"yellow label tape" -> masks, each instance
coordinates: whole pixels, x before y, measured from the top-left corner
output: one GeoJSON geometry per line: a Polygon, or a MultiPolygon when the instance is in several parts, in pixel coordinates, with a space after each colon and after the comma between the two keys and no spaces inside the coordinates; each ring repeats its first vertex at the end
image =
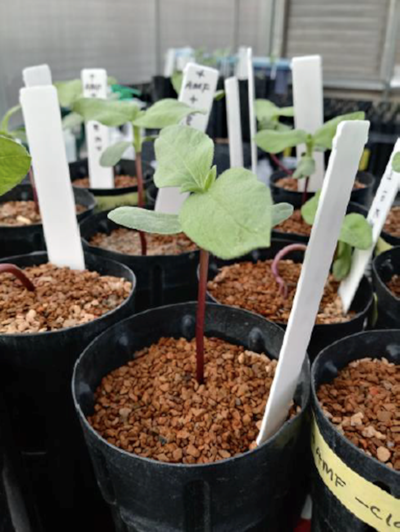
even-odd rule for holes
{"type": "Polygon", "coordinates": [[[311,445],[315,464],[321,478],[327,487],[346,508],[362,521],[381,532],[393,532],[400,529],[400,500],[389,494],[362,477],[344,463],[332,450],[324,440],[314,418],[312,430],[311,445]]]}

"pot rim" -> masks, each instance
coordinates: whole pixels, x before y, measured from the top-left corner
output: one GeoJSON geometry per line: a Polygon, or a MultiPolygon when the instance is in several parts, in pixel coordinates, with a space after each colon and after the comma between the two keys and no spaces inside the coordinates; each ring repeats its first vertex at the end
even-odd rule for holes
{"type": "Polygon", "coordinates": [[[392,291],[388,288],[386,284],[383,280],[377,267],[380,266],[379,262],[382,261],[395,250],[398,249],[400,253],[400,245],[398,246],[394,246],[390,249],[383,252],[376,256],[372,262],[372,270],[376,280],[379,282],[380,286],[384,290],[385,294],[389,296],[396,301],[400,302],[400,298],[394,295],[392,291]]]}

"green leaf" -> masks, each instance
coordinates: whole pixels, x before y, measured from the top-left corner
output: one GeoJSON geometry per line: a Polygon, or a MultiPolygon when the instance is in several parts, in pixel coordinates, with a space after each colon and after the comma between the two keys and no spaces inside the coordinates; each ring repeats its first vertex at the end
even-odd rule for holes
{"type": "Polygon", "coordinates": [[[81,115],[85,121],[97,121],[109,127],[120,126],[126,123],[135,120],[140,112],[139,106],[135,103],[128,101],[119,101],[91,98],[81,98],[74,103],[72,107],[73,111],[81,115]]]}
{"type": "Polygon", "coordinates": [[[280,108],[270,101],[265,99],[256,99],[255,102],[255,113],[258,121],[270,121],[275,118],[281,116],[294,117],[294,107],[286,107],[280,108]]]}
{"type": "Polygon", "coordinates": [[[8,132],[8,127],[10,118],[15,114],[21,110],[21,105],[16,105],[9,109],[5,114],[0,124],[0,130],[7,132],[8,132]]]}
{"type": "Polygon", "coordinates": [[[272,205],[272,227],[274,227],[289,218],[290,218],[294,210],[293,206],[287,203],[281,203],[272,205]]]}
{"type": "Polygon", "coordinates": [[[299,163],[298,163],[296,171],[293,173],[293,177],[297,179],[309,177],[315,172],[315,162],[314,158],[307,155],[302,155],[299,163]]]}
{"type": "Polygon", "coordinates": [[[157,163],[157,168],[154,177],[154,182],[158,188],[169,187],[181,187],[183,190],[193,192],[201,192],[206,191],[213,158],[214,150],[214,146],[212,140],[205,134],[193,128],[187,126],[175,125],[163,129],[155,143],[155,150],[157,163]]]}
{"type": "Polygon", "coordinates": [[[178,124],[188,115],[201,112],[204,113],[204,111],[197,110],[173,98],[169,98],[158,101],[133,121],[134,125],[140,127],[151,129],[161,129],[173,125],[178,124]]]}
{"type": "Polygon", "coordinates": [[[301,209],[301,213],[304,220],[308,225],[313,225],[318,206],[319,198],[322,191],[318,191],[311,199],[304,203],[301,209]]]}
{"type": "Polygon", "coordinates": [[[324,151],[327,149],[332,149],[332,142],[334,137],[336,133],[337,127],[342,121],[357,120],[363,120],[365,117],[365,113],[361,111],[350,113],[349,114],[341,115],[324,123],[323,126],[318,129],[313,136],[315,147],[318,151],[324,151]]]}
{"type": "Polygon", "coordinates": [[[214,101],[217,101],[222,100],[225,96],[225,91],[221,89],[222,90],[217,90],[214,95],[214,101]]]}
{"type": "Polygon", "coordinates": [[[101,166],[106,167],[111,167],[117,164],[120,160],[127,149],[132,146],[132,142],[126,141],[121,141],[106,148],[101,156],[100,161],[101,166]]]}
{"type": "Polygon", "coordinates": [[[344,242],[339,241],[338,244],[335,259],[332,266],[332,272],[336,280],[340,281],[346,277],[350,271],[351,267],[352,257],[352,247],[348,244],[344,242]]]}
{"type": "Polygon", "coordinates": [[[28,141],[26,133],[25,127],[21,127],[15,129],[10,132],[10,137],[12,137],[12,138],[20,141],[26,144],[28,144],[28,141]]]}
{"type": "Polygon", "coordinates": [[[117,79],[113,76],[107,76],[107,84],[110,85],[114,85],[118,84],[118,83],[117,79]]]}
{"type": "Polygon", "coordinates": [[[393,248],[393,246],[385,241],[382,237],[379,237],[375,248],[375,255],[377,256],[380,254],[393,248]]]}
{"type": "Polygon", "coordinates": [[[58,93],[58,99],[61,107],[65,107],[70,108],[77,99],[81,97],[83,92],[82,83],[80,79],[76,79],[67,81],[57,82],[54,83],[58,93]]]}
{"type": "Polygon", "coordinates": [[[372,229],[365,217],[357,213],[350,213],[344,218],[339,237],[339,241],[344,242],[358,249],[364,250],[369,248],[372,244],[372,229]]]}
{"type": "Polygon", "coordinates": [[[400,173],[400,152],[397,152],[394,156],[392,160],[392,169],[396,172],[400,173]]]}
{"type": "Polygon", "coordinates": [[[162,213],[148,210],[136,207],[131,207],[123,206],[112,211],[108,214],[108,218],[118,224],[128,228],[150,233],[163,234],[167,235],[180,233],[182,230],[178,215],[162,213]]]}
{"type": "Polygon", "coordinates": [[[0,136],[0,195],[2,195],[10,190],[20,182],[21,182],[28,172],[31,164],[31,157],[25,148],[16,142],[6,137],[0,136]]]}
{"type": "Polygon", "coordinates": [[[175,71],[171,77],[171,82],[174,89],[178,96],[179,96],[183,80],[183,72],[177,71],[175,71]]]}
{"type": "Polygon", "coordinates": [[[263,130],[258,132],[255,137],[255,141],[258,147],[269,153],[280,153],[286,148],[296,146],[303,143],[307,140],[307,133],[302,130],[295,130],[285,131],[263,130]]]}
{"type": "Polygon", "coordinates": [[[84,121],[83,117],[77,113],[73,112],[71,112],[62,119],[62,123],[63,129],[71,129],[76,127],[82,124],[84,121]]]}
{"type": "Polygon", "coordinates": [[[233,168],[223,173],[206,192],[199,194],[193,194],[186,199],[178,216],[185,234],[200,247],[223,259],[229,259],[241,256],[256,248],[269,246],[272,217],[271,209],[272,203],[269,189],[250,171],[242,168],[233,168]]]}

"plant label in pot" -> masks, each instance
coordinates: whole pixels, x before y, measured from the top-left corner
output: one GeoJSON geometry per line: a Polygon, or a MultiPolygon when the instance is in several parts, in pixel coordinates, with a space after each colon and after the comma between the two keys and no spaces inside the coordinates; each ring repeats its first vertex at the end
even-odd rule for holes
{"type": "MultiPolygon", "coordinates": [[[[296,129],[303,129],[313,134],[323,123],[323,97],[322,74],[322,63],[321,56],[317,55],[315,56],[307,56],[294,58],[292,62],[293,92],[294,116],[295,125],[296,129]]],[[[323,153],[316,153],[314,157],[315,161],[315,171],[310,177],[308,187],[309,191],[316,191],[321,188],[324,176],[324,158],[323,153]]],[[[297,146],[297,158],[300,160],[305,149],[304,145],[297,146]]],[[[303,180],[298,180],[298,190],[303,190],[304,186],[303,180]]]]}
{"type": "Polygon", "coordinates": [[[230,77],[224,81],[226,97],[227,122],[229,142],[230,168],[243,166],[243,149],[241,123],[238,79],[235,77],[230,77]]]}
{"type": "Polygon", "coordinates": [[[400,155],[400,139],[398,139],[395,146],[369,211],[367,220],[372,227],[372,244],[369,249],[365,250],[355,249],[350,274],[343,280],[339,289],[339,293],[342,299],[345,313],[349,309],[362,277],[363,276],[378,240],[389,212],[398,192],[400,181],[400,166],[395,165],[400,155]]]}
{"type": "Polygon", "coordinates": [[[40,86],[52,84],[52,77],[50,69],[47,64],[30,67],[23,69],[23,80],[26,87],[40,86]]]}
{"type": "Polygon", "coordinates": [[[249,118],[250,125],[251,159],[251,166],[252,172],[256,174],[257,168],[257,147],[255,141],[255,136],[257,132],[254,99],[255,101],[255,84],[254,79],[253,56],[252,49],[250,46],[246,51],[246,65],[247,69],[248,89],[249,118]]]}
{"type": "Polygon", "coordinates": [[[257,442],[260,444],[276,432],[280,427],[286,418],[313,328],[334,252],[353,185],[361,155],[368,136],[369,122],[358,121],[356,122],[345,122],[339,125],[323,186],[315,223],[313,227],[284,339],[274,380],[257,442]]]}
{"type": "Polygon", "coordinates": [[[49,261],[59,266],[68,266],[75,269],[84,269],[85,266],[81,240],[76,216],[75,203],[70,178],[62,130],[61,117],[56,87],[52,86],[35,86],[21,89],[20,98],[35,174],[45,239],[49,257],[49,261]]]}
{"type": "MultiPolygon", "coordinates": [[[[85,125],[87,148],[88,154],[90,187],[95,188],[114,188],[114,181],[113,170],[109,167],[105,167],[100,164],[100,158],[102,153],[109,146],[109,131],[108,127],[96,121],[87,121],[85,125]]],[[[107,99],[107,72],[103,69],[83,69],[81,73],[83,90],[83,96],[89,98],[96,98],[107,99]]]]}

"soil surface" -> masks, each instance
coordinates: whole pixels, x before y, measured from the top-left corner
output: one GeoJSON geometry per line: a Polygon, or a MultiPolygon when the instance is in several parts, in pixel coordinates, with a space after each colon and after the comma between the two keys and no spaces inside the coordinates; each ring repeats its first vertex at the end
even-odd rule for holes
{"type": "Polygon", "coordinates": [[[317,395],[325,414],[341,433],[355,445],[371,456],[386,464],[390,468],[400,471],[400,366],[389,362],[385,359],[377,359],[365,358],[351,363],[346,367],[342,369],[332,383],[321,385],[317,395]]]}
{"type": "Polygon", "coordinates": [[[394,275],[386,284],[386,285],[393,294],[395,297],[400,298],[400,276],[398,275],[394,275]]]}
{"type": "MultiPolygon", "coordinates": [[[[136,176],[122,175],[117,175],[114,179],[114,184],[115,188],[123,188],[137,186],[137,180],[136,176]]],[[[86,177],[73,180],[73,186],[85,188],[90,188],[89,177],[86,177]]]]}
{"type": "Polygon", "coordinates": [[[396,237],[400,237],[400,206],[395,206],[391,208],[391,209],[388,215],[384,226],[383,231],[392,235],[396,237]]]}
{"type": "MultiPolygon", "coordinates": [[[[213,462],[246,452],[254,447],[277,363],[273,360],[216,338],[205,338],[205,384],[199,385],[195,378],[195,339],[189,342],[184,339],[162,338],[155,344],[136,353],[134,360],[112,372],[103,379],[95,394],[96,400],[94,415],[88,418],[90,423],[108,442],[129,452],[165,462],[192,464],[213,462]]],[[[291,407],[291,415],[295,415],[295,408],[291,407]]]]}
{"type": "Polygon", "coordinates": [[[25,268],[24,272],[34,285],[36,291],[29,291],[10,273],[0,273],[0,333],[12,334],[17,333],[33,333],[56,330],[79,325],[89,322],[118,307],[129,295],[133,285],[125,279],[112,276],[102,276],[96,272],[71,270],[65,267],[60,268],[48,263],[42,265],[25,268]]]}
{"type": "MultiPolygon", "coordinates": [[[[9,202],[0,203],[0,225],[15,226],[24,226],[42,223],[40,213],[36,212],[34,201],[7,201],[9,202]]],[[[76,213],[80,214],[86,211],[87,207],[76,203],[76,213]]]]}
{"type": "MultiPolygon", "coordinates": [[[[124,228],[118,228],[113,230],[110,234],[98,232],[89,241],[90,245],[102,248],[108,250],[130,255],[141,255],[141,249],[140,240],[138,232],[124,228]]],[[[147,250],[147,255],[153,256],[158,255],[177,255],[196,250],[197,246],[182,233],[175,235],[146,234],[147,250]]]]}
{"type": "MultiPolygon", "coordinates": [[[[277,284],[271,270],[272,259],[255,263],[249,262],[241,262],[222,267],[216,277],[207,284],[208,292],[219,302],[225,304],[242,308],[259,314],[272,321],[286,323],[289,317],[302,265],[289,260],[282,260],[279,264],[279,274],[286,282],[288,286],[288,296],[285,300],[279,293],[277,284]]],[[[352,316],[350,312],[347,316],[343,315],[341,300],[337,294],[339,283],[330,275],[327,282],[317,318],[316,323],[321,324],[338,323],[348,321],[352,316]]]]}
{"type": "Polygon", "coordinates": [[[275,231],[286,233],[293,233],[306,236],[310,236],[311,232],[312,226],[306,223],[302,217],[300,209],[295,209],[291,217],[274,227],[275,231]]]}
{"type": "MultiPolygon", "coordinates": [[[[292,177],[283,177],[279,179],[274,183],[276,186],[284,188],[286,190],[294,191],[298,191],[298,179],[296,179],[292,177]]],[[[353,190],[363,189],[367,186],[359,181],[355,181],[353,188],[353,190]]]]}

